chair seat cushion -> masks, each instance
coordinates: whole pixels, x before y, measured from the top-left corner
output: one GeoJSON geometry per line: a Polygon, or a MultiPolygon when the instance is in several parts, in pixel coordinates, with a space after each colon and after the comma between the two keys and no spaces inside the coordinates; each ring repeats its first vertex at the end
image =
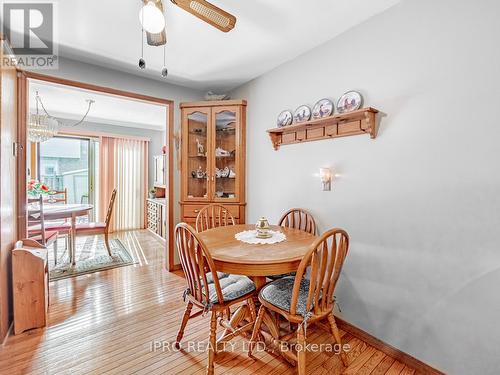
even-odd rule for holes
{"type": "Polygon", "coordinates": [[[296,273],[297,272],[292,272],[288,273],[279,275],[271,275],[266,277],[269,278],[273,280],[277,280],[286,277],[295,277],[296,273]]]}
{"type": "MultiPolygon", "coordinates": [[[[290,312],[291,303],[293,286],[295,281],[295,277],[285,277],[269,283],[261,289],[260,296],[263,300],[285,311],[290,312]]],[[[300,286],[297,304],[296,313],[305,316],[307,312],[306,309],[307,298],[309,290],[310,281],[307,279],[302,279],[300,286]]]]}
{"type": "MultiPolygon", "coordinates": [[[[228,302],[239,298],[256,290],[255,284],[247,276],[235,275],[217,272],[224,302],[228,302]]],[[[207,277],[209,292],[209,299],[212,304],[219,303],[216,292],[215,287],[211,273],[207,273],[207,277]]]]}
{"type": "Polygon", "coordinates": [[[85,223],[77,224],[76,227],[76,231],[85,231],[100,230],[104,230],[106,226],[106,224],[101,222],[93,222],[91,223],[85,223]]]}

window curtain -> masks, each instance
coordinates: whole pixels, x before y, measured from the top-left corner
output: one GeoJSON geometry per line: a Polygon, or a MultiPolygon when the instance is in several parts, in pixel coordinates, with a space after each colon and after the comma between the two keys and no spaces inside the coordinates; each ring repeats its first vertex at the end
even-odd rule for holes
{"type": "Polygon", "coordinates": [[[106,137],[102,136],[100,144],[100,189],[99,220],[104,221],[113,189],[117,188],[117,193],[110,227],[112,231],[139,229],[145,227],[145,205],[147,193],[148,141],[120,138],[106,137]]]}

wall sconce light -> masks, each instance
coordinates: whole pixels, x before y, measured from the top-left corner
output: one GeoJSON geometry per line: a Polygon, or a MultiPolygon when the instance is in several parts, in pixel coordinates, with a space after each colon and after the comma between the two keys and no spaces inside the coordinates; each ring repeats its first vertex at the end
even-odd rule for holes
{"type": "Polygon", "coordinates": [[[320,168],[320,178],[322,185],[322,190],[325,191],[329,191],[331,190],[332,172],[330,168],[320,168]]]}

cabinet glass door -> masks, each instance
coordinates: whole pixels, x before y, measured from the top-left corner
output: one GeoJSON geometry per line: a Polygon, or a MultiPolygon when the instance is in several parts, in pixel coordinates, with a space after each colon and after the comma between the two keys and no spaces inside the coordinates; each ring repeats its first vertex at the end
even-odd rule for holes
{"type": "Polygon", "coordinates": [[[207,199],[208,193],[209,169],[209,164],[207,156],[207,152],[209,143],[208,130],[209,110],[201,109],[190,113],[186,116],[187,126],[184,128],[186,133],[184,139],[187,139],[187,153],[186,157],[187,161],[187,193],[187,199],[198,199],[203,198],[207,199]]]}
{"type": "Polygon", "coordinates": [[[213,147],[215,184],[214,189],[214,199],[223,201],[236,200],[238,191],[238,167],[239,163],[238,142],[238,129],[239,113],[237,108],[226,107],[222,108],[214,109],[213,124],[215,130],[213,147]]]}

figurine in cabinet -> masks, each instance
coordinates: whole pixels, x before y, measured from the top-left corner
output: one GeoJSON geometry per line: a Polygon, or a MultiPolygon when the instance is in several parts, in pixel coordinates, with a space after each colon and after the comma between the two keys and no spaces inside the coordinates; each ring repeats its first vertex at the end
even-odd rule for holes
{"type": "Polygon", "coordinates": [[[198,168],[198,169],[196,173],[196,177],[201,179],[205,177],[205,173],[202,168],[201,165],[198,168]]]}
{"type": "Polygon", "coordinates": [[[204,147],[199,140],[200,139],[196,139],[197,149],[198,156],[205,156],[205,152],[204,147]]]}

